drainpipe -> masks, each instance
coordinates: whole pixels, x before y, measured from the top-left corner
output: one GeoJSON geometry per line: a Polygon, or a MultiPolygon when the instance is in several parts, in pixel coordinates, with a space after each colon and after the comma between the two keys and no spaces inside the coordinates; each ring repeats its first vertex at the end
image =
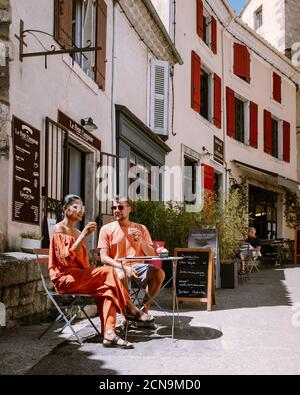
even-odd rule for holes
{"type": "Polygon", "coordinates": [[[116,0],[113,0],[113,26],[112,49],[112,74],[111,79],[112,77],[111,88],[111,120],[112,130],[111,153],[116,156],[116,123],[115,102],[115,56],[116,34],[116,25],[115,21],[116,9],[116,0]]]}
{"type": "Polygon", "coordinates": [[[225,74],[224,53],[224,36],[226,31],[234,20],[236,19],[233,15],[227,25],[223,25],[222,32],[222,70],[223,92],[223,132],[224,152],[225,174],[224,186],[225,190],[225,198],[227,201],[228,185],[228,173],[227,152],[227,135],[226,131],[227,121],[226,113],[227,115],[226,100],[226,91],[225,74]]]}

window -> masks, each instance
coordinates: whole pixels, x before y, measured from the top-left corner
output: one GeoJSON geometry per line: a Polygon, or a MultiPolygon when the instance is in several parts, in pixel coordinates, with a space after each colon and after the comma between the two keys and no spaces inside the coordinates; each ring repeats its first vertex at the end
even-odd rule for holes
{"type": "Polygon", "coordinates": [[[245,142],[245,117],[244,102],[236,98],[235,99],[235,139],[243,143],[245,142]]]}
{"type": "Polygon", "coordinates": [[[201,83],[200,110],[200,114],[209,121],[209,101],[210,97],[209,80],[209,75],[205,70],[201,69],[201,83]]]}
{"type": "Polygon", "coordinates": [[[278,140],[279,126],[278,121],[274,119],[272,119],[272,156],[276,157],[277,159],[279,156],[278,144],[279,138],[278,140]]]}
{"type": "Polygon", "coordinates": [[[206,44],[213,52],[215,54],[217,54],[217,23],[216,18],[204,9],[202,0],[196,0],[197,6],[197,34],[206,44]]]}
{"type": "Polygon", "coordinates": [[[254,14],[254,22],[255,30],[259,29],[262,26],[263,22],[263,10],[262,6],[256,10],[254,14]]]}
{"type": "Polygon", "coordinates": [[[81,53],[79,52],[75,54],[71,55],[76,63],[82,68],[87,75],[97,82],[99,88],[105,90],[106,58],[106,38],[107,16],[107,6],[105,0],[54,0],[55,7],[54,8],[55,13],[54,18],[54,36],[56,41],[64,48],[72,48],[74,45],[79,48],[84,47],[90,44],[91,47],[101,47],[101,50],[81,53]]]}
{"type": "Polygon", "coordinates": [[[186,204],[195,204],[196,202],[196,190],[197,186],[196,183],[197,165],[197,161],[191,159],[185,156],[184,161],[184,200],[186,204]]]}
{"type": "Polygon", "coordinates": [[[210,19],[209,17],[203,16],[203,41],[207,44],[205,45],[210,46],[210,28],[211,24],[210,19]]]}
{"type": "MultiPolygon", "coordinates": [[[[93,48],[96,44],[96,3],[92,0],[73,0],[72,34],[72,39],[74,44],[79,48],[87,46],[88,42],[90,41],[93,48]]],[[[74,55],[74,59],[80,66],[89,77],[94,78],[95,60],[95,52],[86,52],[84,53],[77,53],[74,55]]]]}

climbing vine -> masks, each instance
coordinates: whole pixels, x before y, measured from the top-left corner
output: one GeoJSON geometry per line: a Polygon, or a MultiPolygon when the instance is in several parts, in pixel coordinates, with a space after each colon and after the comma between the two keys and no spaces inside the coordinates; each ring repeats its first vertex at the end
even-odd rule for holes
{"type": "Polygon", "coordinates": [[[296,193],[291,192],[287,189],[285,193],[284,210],[284,215],[286,220],[287,226],[293,229],[299,227],[300,223],[300,202],[299,198],[296,193]]]}

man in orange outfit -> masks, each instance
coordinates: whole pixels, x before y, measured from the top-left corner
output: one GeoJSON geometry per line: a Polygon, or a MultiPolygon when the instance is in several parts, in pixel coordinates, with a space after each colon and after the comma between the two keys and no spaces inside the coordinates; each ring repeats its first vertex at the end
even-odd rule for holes
{"type": "Polygon", "coordinates": [[[114,267],[123,281],[125,277],[136,279],[142,285],[147,285],[146,292],[143,304],[144,311],[148,313],[149,305],[149,296],[152,298],[159,292],[165,277],[164,271],[149,264],[142,262],[135,262],[133,257],[150,256],[155,256],[152,240],[148,230],[145,226],[140,224],[131,222],[129,216],[132,209],[132,204],[130,200],[123,198],[116,198],[112,206],[112,211],[116,221],[103,226],[100,231],[98,246],[100,250],[101,259],[104,264],[114,267]],[[124,271],[118,258],[123,258],[132,256],[133,260],[124,264],[124,271]]]}

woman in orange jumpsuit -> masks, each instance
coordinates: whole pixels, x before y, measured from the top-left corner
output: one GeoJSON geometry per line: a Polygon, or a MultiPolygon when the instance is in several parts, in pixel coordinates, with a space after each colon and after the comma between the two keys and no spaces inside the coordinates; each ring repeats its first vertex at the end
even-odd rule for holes
{"type": "Polygon", "coordinates": [[[103,345],[109,347],[133,348],[133,344],[126,341],[117,336],[115,332],[116,318],[116,312],[125,314],[125,307],[127,306],[126,312],[138,318],[139,321],[147,322],[151,322],[154,318],[137,309],[131,302],[127,291],[122,284],[118,276],[113,268],[108,266],[100,267],[92,267],[89,262],[85,238],[92,234],[98,228],[95,222],[89,222],[81,232],[76,228],[76,224],[83,219],[84,211],[84,207],[81,198],[75,195],[67,195],[64,199],[63,203],[64,219],[54,226],[50,244],[49,261],[49,269],[50,277],[58,293],[76,293],[87,294],[96,299],[99,314],[101,322],[101,332],[104,336],[103,345]]]}

